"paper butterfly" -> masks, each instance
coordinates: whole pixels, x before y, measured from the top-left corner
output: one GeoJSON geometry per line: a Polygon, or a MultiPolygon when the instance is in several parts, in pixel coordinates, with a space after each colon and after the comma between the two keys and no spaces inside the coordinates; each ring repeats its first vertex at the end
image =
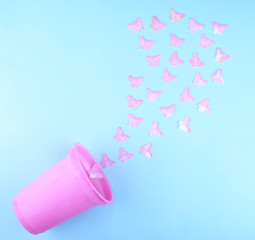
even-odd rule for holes
{"type": "Polygon", "coordinates": [[[169,63],[170,62],[172,66],[181,65],[185,62],[179,58],[178,55],[177,51],[174,51],[172,54],[171,58],[169,59],[169,63]]]}
{"type": "Polygon", "coordinates": [[[101,169],[99,165],[96,163],[95,162],[89,170],[88,169],[88,173],[91,179],[92,178],[99,178],[99,179],[103,178],[103,174],[101,169]]]}
{"type": "Polygon", "coordinates": [[[132,88],[138,88],[142,82],[144,78],[142,77],[134,77],[130,75],[129,77],[128,75],[128,79],[132,88]]]}
{"type": "Polygon", "coordinates": [[[142,37],[139,38],[140,44],[140,48],[142,49],[149,50],[150,47],[154,44],[154,40],[147,40],[142,37]]]}
{"type": "Polygon", "coordinates": [[[162,82],[163,80],[165,83],[169,83],[176,80],[177,78],[177,76],[171,75],[166,68],[165,68],[163,72],[162,82]]]}
{"type": "Polygon", "coordinates": [[[199,53],[195,52],[192,57],[190,61],[189,61],[193,68],[194,67],[199,67],[204,65],[204,62],[203,62],[199,59],[198,54],[199,53]]]}
{"type": "Polygon", "coordinates": [[[149,88],[146,89],[146,90],[149,102],[150,101],[151,101],[155,102],[160,95],[161,95],[161,91],[154,91],[149,88]]]}
{"type": "Polygon", "coordinates": [[[128,97],[128,107],[134,109],[134,110],[143,103],[143,100],[138,100],[134,98],[130,95],[128,97]]]}
{"type": "Polygon", "coordinates": [[[190,102],[194,101],[194,98],[190,95],[189,90],[189,89],[187,86],[181,94],[180,93],[181,100],[184,102],[188,102],[186,101],[190,102]]]}
{"type": "Polygon", "coordinates": [[[209,83],[208,82],[208,81],[202,78],[200,73],[198,72],[196,72],[195,79],[194,77],[193,84],[197,87],[203,86],[209,83]]]}
{"type": "Polygon", "coordinates": [[[160,107],[160,111],[163,113],[166,118],[173,117],[174,112],[175,108],[175,106],[173,103],[171,106],[167,107],[160,107]]]}
{"type": "Polygon", "coordinates": [[[185,14],[176,12],[174,9],[171,9],[170,12],[171,18],[170,18],[172,22],[176,23],[179,22],[183,17],[184,19],[185,14]]]}
{"type": "Polygon", "coordinates": [[[115,162],[110,160],[104,152],[102,155],[102,156],[100,164],[102,167],[102,168],[106,169],[107,168],[115,165],[115,162]]]}
{"type": "Polygon", "coordinates": [[[197,109],[201,112],[204,112],[208,114],[212,112],[211,111],[208,106],[209,100],[208,98],[205,98],[203,101],[197,104],[199,108],[197,109]]]}
{"type": "Polygon", "coordinates": [[[120,126],[117,130],[116,134],[114,138],[119,142],[125,141],[129,139],[129,136],[124,133],[121,127],[120,126]]]}
{"type": "Polygon", "coordinates": [[[218,23],[215,21],[212,22],[213,29],[215,34],[219,34],[219,35],[223,33],[223,32],[227,27],[229,25],[225,24],[222,24],[218,23]]]}
{"type": "Polygon", "coordinates": [[[179,121],[179,129],[184,131],[188,133],[191,132],[190,127],[189,129],[189,124],[190,118],[188,118],[190,117],[186,118],[183,120],[179,121]]]}
{"type": "Polygon", "coordinates": [[[176,35],[172,33],[170,36],[171,40],[171,46],[175,47],[176,48],[177,48],[185,42],[185,39],[184,38],[180,38],[176,36],[176,35]]]}
{"type": "Polygon", "coordinates": [[[142,22],[141,18],[139,16],[134,23],[128,24],[128,28],[131,28],[129,29],[136,31],[134,32],[138,32],[142,30],[143,29],[142,22]]]}
{"type": "Polygon", "coordinates": [[[157,55],[155,56],[146,56],[146,60],[147,60],[151,67],[158,66],[160,59],[161,59],[161,55],[157,55]]]}
{"type": "Polygon", "coordinates": [[[194,33],[195,33],[200,30],[205,26],[202,24],[197,23],[194,18],[191,18],[190,21],[189,30],[193,32],[194,33]]]}
{"type": "Polygon", "coordinates": [[[139,152],[143,155],[147,156],[148,158],[152,158],[153,156],[151,152],[152,143],[150,142],[145,145],[141,146],[141,152],[139,152]]]}
{"type": "Polygon", "coordinates": [[[159,21],[156,16],[153,16],[152,21],[151,28],[155,30],[156,31],[158,31],[166,26],[166,24],[164,23],[159,21]]]}
{"type": "Polygon", "coordinates": [[[133,127],[137,127],[138,125],[142,123],[143,119],[144,118],[140,118],[136,117],[130,113],[129,113],[128,117],[129,121],[129,125],[133,127]]]}
{"type": "Polygon", "coordinates": [[[210,76],[212,77],[212,81],[215,82],[222,84],[226,83],[225,82],[225,81],[222,77],[222,69],[218,69],[210,76]]]}
{"type": "Polygon", "coordinates": [[[201,34],[200,45],[202,47],[205,49],[209,47],[210,46],[212,46],[215,42],[214,41],[207,38],[205,34],[201,34]]]}
{"type": "Polygon", "coordinates": [[[221,49],[222,48],[218,48],[216,53],[215,60],[221,62],[219,63],[226,61],[224,60],[228,60],[230,57],[231,56],[224,53],[223,52],[221,49]]]}
{"type": "Polygon", "coordinates": [[[118,159],[122,161],[123,163],[128,161],[130,159],[134,157],[135,156],[131,153],[129,153],[126,151],[125,150],[123,147],[120,147],[119,151],[119,155],[118,159]]]}
{"type": "Polygon", "coordinates": [[[153,123],[153,124],[149,129],[150,135],[153,136],[161,136],[164,134],[159,130],[158,123],[157,121],[153,123]]]}

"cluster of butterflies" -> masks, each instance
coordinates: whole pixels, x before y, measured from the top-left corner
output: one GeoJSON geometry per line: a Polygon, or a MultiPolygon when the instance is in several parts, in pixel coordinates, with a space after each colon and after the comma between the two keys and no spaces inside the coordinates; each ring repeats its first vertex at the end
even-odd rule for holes
{"type": "MultiPolygon", "coordinates": [[[[173,33],[170,36],[171,46],[177,49],[185,42],[185,38],[180,38],[173,33]]],[[[171,106],[163,107],[165,106],[160,107],[160,110],[166,118],[173,117],[176,105],[172,104],[171,106]]],[[[195,33],[204,28],[204,25],[197,22],[194,18],[190,18],[189,30],[194,33],[195,33]]],[[[209,114],[211,111],[208,105],[210,100],[206,98],[197,104],[198,108],[198,111],[209,114]]],[[[129,153],[122,147],[120,147],[118,160],[125,162],[134,157],[133,153],[129,153]]],[[[140,36],[139,40],[140,42],[140,48],[147,51],[155,44],[154,40],[148,40],[140,36]]],[[[173,66],[185,64],[184,62],[178,55],[177,51],[174,51],[168,62],[173,66]]],[[[221,24],[213,20],[212,25],[214,33],[220,35],[227,28],[227,24],[221,24]]],[[[137,117],[130,113],[128,114],[129,126],[136,127],[143,122],[143,118],[137,117]]],[[[128,25],[128,28],[138,33],[143,29],[142,20],[138,17],[135,22],[128,25]]],[[[217,69],[211,76],[213,82],[216,82],[223,85],[225,82],[222,76],[222,69],[217,69]]],[[[175,23],[177,23],[186,16],[184,13],[179,13],[172,9],[170,11],[170,20],[175,23]]],[[[216,51],[215,60],[221,63],[230,58],[230,55],[224,53],[220,47],[216,51]]],[[[138,88],[144,79],[143,77],[128,76],[131,88],[138,88]]],[[[201,74],[197,72],[193,81],[193,83],[197,88],[208,84],[208,81],[202,78],[201,74]]],[[[140,106],[144,101],[140,99],[136,99],[130,95],[128,97],[128,107],[134,109],[140,106]]],[[[192,67],[200,67],[205,64],[200,60],[197,51],[192,56],[189,62],[192,67]]],[[[162,82],[169,83],[176,80],[178,77],[173,75],[165,68],[163,72],[162,82]]],[[[153,15],[151,28],[158,31],[166,26],[166,23],[159,21],[157,17],[153,15]]],[[[189,87],[186,87],[180,95],[181,101],[186,102],[193,102],[194,98],[190,95],[189,87]]],[[[148,100],[155,102],[161,94],[161,91],[155,91],[149,88],[146,89],[148,100]]],[[[207,38],[205,34],[201,34],[200,42],[200,46],[205,49],[213,45],[215,42],[207,38]]],[[[155,56],[146,56],[147,61],[151,67],[157,67],[161,59],[161,55],[157,55],[155,56]]],[[[130,137],[124,133],[121,127],[119,127],[114,138],[119,142],[127,141],[130,137]]],[[[189,124],[190,118],[188,117],[178,122],[179,129],[189,133],[190,131],[189,124]]],[[[149,131],[151,136],[159,136],[163,135],[158,126],[158,122],[156,120],[149,129],[149,131]]],[[[151,148],[153,144],[150,142],[141,147],[140,153],[150,158],[152,158],[151,148]]],[[[100,165],[104,168],[112,166],[116,163],[110,160],[105,153],[102,156],[100,165]]],[[[90,174],[91,177],[103,177],[99,174],[96,174],[96,171],[92,171],[90,174]]]]}

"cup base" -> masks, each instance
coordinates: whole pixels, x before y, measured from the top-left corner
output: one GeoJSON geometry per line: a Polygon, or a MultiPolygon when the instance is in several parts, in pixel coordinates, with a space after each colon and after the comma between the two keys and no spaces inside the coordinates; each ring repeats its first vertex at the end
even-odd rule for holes
{"type": "Polygon", "coordinates": [[[37,233],[30,228],[22,216],[17,203],[14,198],[13,203],[13,208],[16,215],[19,221],[25,229],[29,232],[34,235],[35,235],[39,234],[37,233]]]}

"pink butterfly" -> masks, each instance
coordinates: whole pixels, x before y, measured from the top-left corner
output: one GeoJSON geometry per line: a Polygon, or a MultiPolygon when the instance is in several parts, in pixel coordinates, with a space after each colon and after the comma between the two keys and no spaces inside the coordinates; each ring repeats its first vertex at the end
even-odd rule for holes
{"type": "Polygon", "coordinates": [[[219,34],[219,35],[223,33],[223,32],[227,27],[229,25],[225,24],[222,24],[218,23],[215,21],[212,22],[213,29],[215,34],[219,34]]]}
{"type": "Polygon", "coordinates": [[[149,63],[151,67],[158,66],[159,62],[161,58],[161,55],[157,55],[155,56],[146,56],[146,59],[149,63]]]}
{"type": "Polygon", "coordinates": [[[143,155],[147,156],[148,158],[152,158],[153,156],[151,152],[152,143],[150,142],[145,145],[141,146],[141,152],[139,152],[143,155]]]}
{"type": "Polygon", "coordinates": [[[208,114],[212,112],[211,111],[208,106],[209,100],[208,98],[205,98],[203,101],[197,104],[199,108],[197,109],[201,112],[204,112],[208,114]]]}
{"type": "Polygon", "coordinates": [[[134,32],[138,32],[142,30],[143,29],[142,22],[141,18],[139,16],[134,23],[128,24],[128,28],[131,28],[129,29],[136,31],[134,32]]]}
{"type": "Polygon", "coordinates": [[[194,77],[193,84],[197,87],[203,86],[209,83],[208,82],[208,81],[202,78],[200,73],[198,72],[196,72],[195,79],[194,77]]]}
{"type": "Polygon", "coordinates": [[[188,118],[190,117],[186,118],[183,120],[179,121],[179,129],[184,131],[188,133],[191,132],[190,127],[189,129],[189,124],[190,118],[188,118]]]}
{"type": "Polygon", "coordinates": [[[174,112],[175,108],[175,106],[173,103],[171,106],[167,107],[160,107],[160,111],[163,113],[166,118],[173,117],[174,112]]]}
{"type": "Polygon", "coordinates": [[[189,89],[187,86],[182,93],[180,94],[181,100],[184,102],[188,102],[186,101],[190,102],[194,101],[194,99],[190,94],[189,89]]]}
{"type": "Polygon", "coordinates": [[[130,108],[135,109],[144,102],[142,101],[144,100],[138,100],[134,98],[130,95],[128,97],[128,104],[129,102],[128,107],[130,108]]]}
{"type": "Polygon", "coordinates": [[[226,83],[225,82],[225,81],[222,77],[222,69],[218,69],[210,76],[212,77],[212,81],[215,82],[222,84],[226,83]]]}
{"type": "Polygon", "coordinates": [[[130,75],[129,77],[128,75],[128,79],[132,88],[138,88],[142,82],[144,78],[142,77],[134,77],[130,75]]]}
{"type": "Polygon", "coordinates": [[[204,62],[203,62],[199,59],[198,54],[199,53],[195,52],[192,57],[190,61],[189,61],[192,66],[193,67],[197,67],[205,65],[204,64],[204,62]]]}
{"type": "Polygon", "coordinates": [[[152,21],[151,28],[155,30],[156,31],[158,31],[166,26],[166,24],[164,23],[159,21],[156,16],[153,16],[152,21]]]}
{"type": "Polygon", "coordinates": [[[174,9],[171,9],[170,12],[171,18],[170,18],[172,22],[176,23],[179,22],[183,17],[184,19],[185,14],[176,12],[174,9]]]}
{"type": "Polygon", "coordinates": [[[146,90],[149,102],[150,101],[151,101],[155,102],[160,95],[161,95],[161,91],[154,91],[149,88],[146,89],[146,90]]]}
{"type": "Polygon", "coordinates": [[[123,147],[120,147],[119,151],[119,155],[118,159],[122,161],[123,163],[128,161],[130,159],[134,157],[135,156],[131,153],[129,153],[126,151],[125,150],[123,147]]]}
{"type": "Polygon", "coordinates": [[[219,63],[226,61],[224,60],[228,60],[230,57],[231,56],[226,54],[220,49],[222,48],[218,48],[217,51],[215,58],[215,60],[221,62],[219,63]]]}
{"type": "Polygon", "coordinates": [[[140,44],[140,48],[142,49],[149,50],[150,47],[154,44],[154,40],[147,40],[142,37],[139,38],[140,44]]]}
{"type": "Polygon", "coordinates": [[[119,142],[125,141],[129,139],[130,137],[124,133],[121,127],[120,126],[117,130],[116,134],[114,138],[119,142]]]}
{"type": "Polygon", "coordinates": [[[177,78],[177,76],[171,75],[166,68],[165,68],[163,72],[162,82],[163,80],[165,83],[169,83],[176,80],[177,78]]]}
{"type": "Polygon", "coordinates": [[[129,121],[129,125],[133,127],[136,127],[143,122],[143,118],[139,118],[134,116],[133,114],[129,113],[128,117],[129,121]]]}
{"type": "Polygon", "coordinates": [[[171,40],[171,46],[175,47],[176,48],[177,48],[185,42],[185,39],[184,38],[180,38],[176,36],[176,35],[172,33],[170,36],[171,40]]]}
{"type": "Polygon", "coordinates": [[[191,17],[190,22],[189,30],[193,32],[194,33],[195,33],[203,28],[205,26],[202,24],[198,24],[200,23],[196,22],[194,18],[192,18],[191,17]]]}
{"type": "Polygon", "coordinates": [[[153,124],[149,129],[150,135],[153,136],[161,136],[164,134],[159,130],[158,123],[157,121],[153,123],[153,124]]]}
{"type": "Polygon", "coordinates": [[[115,165],[115,162],[110,160],[104,152],[102,155],[102,156],[100,164],[102,167],[102,168],[106,169],[107,168],[115,165]]]}
{"type": "Polygon", "coordinates": [[[88,169],[88,173],[91,179],[92,178],[99,178],[99,179],[103,178],[103,174],[101,169],[99,165],[96,163],[95,162],[89,170],[88,169]]]}
{"type": "Polygon", "coordinates": [[[181,65],[185,62],[179,58],[178,55],[177,51],[174,51],[172,54],[171,58],[169,59],[169,63],[170,62],[172,66],[181,65]]]}
{"type": "Polygon", "coordinates": [[[215,42],[214,41],[207,38],[205,34],[201,34],[200,45],[202,47],[205,49],[209,47],[210,46],[212,46],[215,42]]]}

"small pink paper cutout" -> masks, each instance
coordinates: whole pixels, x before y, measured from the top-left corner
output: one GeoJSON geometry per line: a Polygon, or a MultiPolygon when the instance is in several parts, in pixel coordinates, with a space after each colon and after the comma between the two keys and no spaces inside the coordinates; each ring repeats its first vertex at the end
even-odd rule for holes
{"type": "Polygon", "coordinates": [[[128,116],[129,122],[129,126],[136,127],[143,122],[143,118],[136,117],[132,114],[130,112],[128,116]]]}
{"type": "Polygon", "coordinates": [[[128,24],[128,28],[131,28],[129,29],[136,31],[134,32],[138,32],[142,30],[143,29],[142,22],[141,18],[139,17],[138,17],[135,22],[134,22],[130,24],[128,24]]]}
{"type": "Polygon", "coordinates": [[[176,12],[173,8],[170,10],[170,16],[171,14],[170,20],[175,23],[178,23],[183,17],[184,19],[185,14],[184,13],[180,13],[176,12]]]}
{"type": "Polygon", "coordinates": [[[218,48],[216,53],[215,60],[220,62],[220,63],[224,62],[224,61],[229,59],[230,57],[230,55],[224,53],[221,48],[218,48]]]}
{"type": "Polygon", "coordinates": [[[185,62],[179,58],[178,55],[177,51],[174,51],[172,54],[171,58],[169,59],[169,63],[170,62],[172,66],[181,65],[185,62]]]}
{"type": "Polygon", "coordinates": [[[147,156],[148,158],[152,158],[153,156],[151,152],[152,143],[150,142],[140,147],[141,149],[140,153],[143,155],[147,156]]]}
{"type": "Polygon", "coordinates": [[[88,173],[91,179],[92,178],[99,178],[99,179],[103,178],[103,174],[101,169],[99,165],[95,163],[94,163],[90,169],[89,168],[88,173]]]}
{"type": "Polygon", "coordinates": [[[149,88],[146,89],[146,90],[149,102],[150,101],[151,101],[155,102],[160,95],[161,95],[161,91],[154,91],[149,88]]]}
{"type": "Polygon", "coordinates": [[[153,123],[153,124],[149,129],[149,131],[151,136],[162,136],[163,134],[163,132],[161,132],[158,126],[158,122],[157,121],[153,123]]]}
{"type": "Polygon", "coordinates": [[[190,61],[189,61],[192,67],[199,67],[204,65],[204,62],[203,62],[199,59],[198,54],[199,53],[195,52],[192,57],[190,61]]]}
{"type": "Polygon", "coordinates": [[[139,38],[140,43],[140,47],[141,49],[145,49],[146,51],[149,50],[150,47],[154,44],[154,40],[147,40],[142,37],[139,38]]]}
{"type": "Polygon", "coordinates": [[[191,131],[189,127],[189,123],[190,119],[189,117],[187,118],[186,118],[183,120],[179,121],[179,129],[184,131],[188,133],[192,132],[191,131]]]}
{"type": "Polygon", "coordinates": [[[128,161],[129,160],[135,156],[131,153],[129,153],[126,151],[125,150],[123,147],[120,147],[119,151],[119,155],[118,159],[122,161],[123,163],[128,161]]]}
{"type": "Polygon", "coordinates": [[[157,55],[155,56],[146,56],[146,60],[147,60],[151,67],[158,66],[160,59],[161,59],[161,55],[157,55]]]}
{"type": "Polygon", "coordinates": [[[226,24],[221,24],[215,21],[213,21],[212,24],[214,33],[217,34],[221,35],[225,29],[226,29],[228,25],[226,24]]]}
{"type": "Polygon", "coordinates": [[[168,69],[165,68],[163,72],[162,82],[163,80],[165,83],[169,83],[176,80],[177,78],[178,77],[170,74],[172,73],[169,73],[168,69]]]}
{"type": "Polygon", "coordinates": [[[144,78],[142,77],[134,77],[130,75],[129,77],[128,75],[128,79],[132,88],[138,88],[142,82],[144,78]]]}
{"type": "Polygon", "coordinates": [[[115,165],[115,162],[109,159],[105,153],[103,153],[102,156],[100,164],[100,166],[103,166],[101,167],[105,169],[107,168],[115,165]]]}
{"type": "Polygon", "coordinates": [[[226,83],[225,82],[225,81],[222,76],[222,69],[218,69],[210,76],[212,77],[212,81],[215,82],[222,84],[226,83]]]}
{"type": "Polygon", "coordinates": [[[114,138],[119,142],[125,141],[129,139],[130,137],[124,133],[121,127],[120,126],[117,130],[116,134],[114,138]]]}
{"type": "Polygon", "coordinates": [[[201,74],[198,72],[196,72],[195,79],[194,77],[193,84],[197,87],[203,86],[209,83],[208,82],[208,81],[202,78],[201,74]]]}
{"type": "Polygon", "coordinates": [[[203,28],[205,26],[202,24],[198,24],[200,23],[196,22],[194,18],[191,18],[190,21],[189,30],[194,33],[195,33],[203,28]]]}
{"type": "Polygon", "coordinates": [[[190,87],[186,87],[180,95],[181,99],[183,102],[188,102],[186,101],[190,102],[193,102],[194,100],[194,98],[190,95],[189,88],[190,87]]]}
{"type": "Polygon", "coordinates": [[[208,105],[209,101],[208,97],[207,99],[206,97],[203,101],[197,104],[199,108],[198,107],[198,111],[203,112],[208,114],[211,113],[211,110],[210,110],[208,105]]]}
{"type": "Polygon", "coordinates": [[[210,46],[212,46],[215,42],[214,41],[207,38],[205,34],[201,34],[200,45],[201,47],[205,49],[209,47],[210,46]]]}
{"type": "Polygon", "coordinates": [[[153,16],[152,21],[151,28],[155,30],[156,31],[158,31],[166,26],[166,24],[164,23],[159,21],[156,16],[153,16]]]}
{"type": "Polygon", "coordinates": [[[134,98],[130,95],[128,97],[128,107],[134,109],[134,110],[143,103],[143,100],[138,100],[134,98]]]}
{"type": "Polygon", "coordinates": [[[175,106],[173,103],[171,106],[167,107],[162,107],[164,106],[160,107],[160,111],[163,113],[166,118],[173,117],[173,115],[175,110],[175,106]]]}
{"type": "Polygon", "coordinates": [[[177,48],[185,42],[185,39],[184,38],[180,38],[176,36],[176,35],[172,33],[170,36],[171,40],[171,46],[175,47],[176,48],[177,48]]]}

